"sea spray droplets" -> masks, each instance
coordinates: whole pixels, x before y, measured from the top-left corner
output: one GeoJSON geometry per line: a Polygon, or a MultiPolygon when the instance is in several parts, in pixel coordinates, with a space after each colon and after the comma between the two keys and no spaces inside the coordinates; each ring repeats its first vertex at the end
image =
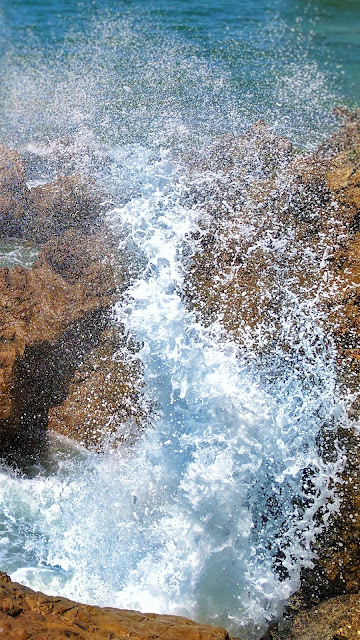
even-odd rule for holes
{"type": "MultiPolygon", "coordinates": [[[[273,2],[269,14],[264,3],[256,7],[256,20],[252,14],[254,3],[232,3],[215,9],[214,22],[210,22],[210,30],[204,29],[203,16],[195,2],[185,9],[181,2],[159,11],[158,3],[115,3],[110,0],[100,3],[65,5],[62,19],[51,4],[37,10],[46,19],[39,30],[20,3],[16,13],[23,29],[11,22],[12,6],[0,23],[0,48],[4,53],[0,67],[0,80],[3,87],[0,128],[2,139],[16,146],[35,140],[39,142],[70,139],[100,141],[105,145],[121,143],[173,146],[186,150],[194,141],[200,145],[208,144],[214,134],[231,131],[242,132],[260,116],[307,148],[311,143],[309,137],[319,140],[333,123],[328,114],[335,103],[340,101],[335,88],[341,76],[332,61],[330,47],[322,46],[320,60],[318,41],[312,32],[305,29],[297,10],[290,10],[290,21],[281,15],[282,3],[276,3],[280,13],[274,13],[273,2]],[[189,8],[195,24],[173,24],[173,18],[184,18],[189,8]],[[57,28],[47,30],[43,25],[55,23],[57,28]]],[[[85,147],[77,159],[83,167],[99,165],[92,156],[86,156],[85,147]]],[[[311,14],[308,6],[301,10],[311,14]]]]}
{"type": "MultiPolygon", "coordinates": [[[[316,373],[311,386],[285,360],[277,371],[276,383],[264,385],[264,373],[248,362],[231,342],[222,341],[214,326],[205,330],[183,303],[181,287],[187,265],[181,260],[183,240],[191,244],[191,229],[197,229],[199,209],[184,205],[188,179],[170,163],[167,153],[155,162],[147,153],[138,152],[134,172],[138,195],[108,212],[108,223],[115,234],[127,227],[133,244],[142,256],[143,270],[140,278],[128,289],[126,300],[116,308],[118,320],[141,341],[148,388],[158,403],[159,418],[131,450],[97,456],[92,453],[65,459],[55,476],[44,478],[41,474],[31,480],[4,475],[4,525],[11,543],[6,546],[3,564],[17,578],[33,587],[94,603],[178,613],[214,621],[243,634],[255,623],[255,636],[259,636],[268,619],[279,614],[288,595],[298,587],[300,567],[311,563],[310,541],[316,528],[312,516],[331,494],[327,478],[337,470],[318,459],[315,438],[322,423],[334,410],[333,366],[326,341],[319,340],[316,349],[310,338],[316,324],[312,309],[306,309],[300,329],[310,371],[316,373]],[[315,482],[315,493],[305,494],[303,471],[310,468],[315,482]],[[278,574],[279,553],[283,553],[283,565],[288,573],[278,574]]],[[[111,180],[120,193],[125,173],[127,153],[113,151],[111,180]]],[[[296,313],[286,318],[287,334],[291,337],[298,318],[296,313]]]]}
{"type": "MultiPolygon", "coordinates": [[[[199,615],[218,616],[221,607],[218,595],[212,599],[213,566],[223,567],[224,608],[224,616],[246,623],[246,592],[251,594],[248,609],[266,617],[277,614],[283,598],[296,588],[300,565],[312,562],[309,541],[314,534],[313,514],[330,495],[327,484],[329,468],[317,459],[315,436],[322,422],[333,411],[334,393],[332,360],[327,367],[321,352],[317,353],[309,343],[309,363],[314,359],[319,365],[317,383],[310,394],[301,375],[290,369],[278,371],[279,380],[272,393],[264,394],[231,349],[221,348],[194,322],[194,318],[182,306],[173,291],[169,294],[168,273],[182,273],[183,267],[178,262],[169,269],[155,268],[140,287],[135,285],[133,302],[128,320],[129,325],[144,341],[143,355],[154,394],[163,401],[163,412],[168,423],[177,415],[177,430],[185,430],[181,438],[191,456],[184,466],[185,454],[181,460],[182,480],[179,485],[168,536],[173,534],[179,511],[202,528],[200,539],[194,539],[195,548],[201,549],[201,563],[197,562],[192,575],[192,582],[197,585],[197,610],[199,615]],[[303,498],[302,473],[311,463],[317,478],[317,492],[301,507],[294,507],[294,500],[303,498]],[[289,578],[281,581],[274,570],[274,563],[280,550],[284,555],[289,578]],[[184,346],[180,357],[168,348],[169,337],[184,346]],[[225,612],[233,598],[239,598],[241,602],[229,616],[225,612]],[[269,509],[268,503],[277,492],[280,499],[274,513],[269,509]],[[221,482],[211,475],[210,471],[222,470],[221,482]],[[240,558],[249,556],[249,543],[252,560],[243,565],[240,558]],[[231,568],[235,566],[236,579],[230,580],[231,568]],[[186,377],[186,387],[176,382],[186,377]],[[235,507],[229,514],[224,504],[235,507]],[[246,580],[240,586],[239,576],[246,580]],[[248,528],[242,526],[247,520],[248,528]]],[[[154,571],[164,576],[171,555],[166,549],[158,564],[148,559],[144,576],[144,562],[136,573],[131,589],[152,592],[154,571]],[[150,578],[151,589],[145,586],[150,578]]],[[[154,209],[148,206],[152,196],[148,194],[138,204],[138,219],[143,221],[144,237],[142,245],[151,257],[154,246],[158,249],[158,235],[154,228],[154,209]]],[[[312,304],[304,317],[305,326],[314,331],[316,327],[312,304]]],[[[187,566],[186,557],[180,550],[177,557],[180,567],[187,566]]],[[[167,237],[166,242],[182,243],[173,226],[174,237],[167,237]]],[[[174,209],[168,211],[166,221],[176,219],[174,209]]],[[[180,574],[177,588],[188,583],[180,574]]],[[[126,209],[118,212],[120,217],[130,219],[126,209]]],[[[162,532],[169,526],[167,518],[161,525],[162,532]]],[[[165,459],[171,462],[171,449],[165,459]]],[[[178,601],[175,588],[173,604],[178,601]]],[[[325,340],[323,354],[328,353],[325,340]]],[[[171,608],[171,597],[166,604],[171,608]]],[[[122,593],[129,594],[129,587],[122,593]]]]}
{"type": "MultiPolygon", "coordinates": [[[[26,479],[3,473],[3,526],[7,536],[2,565],[31,586],[95,603],[187,614],[225,624],[237,633],[261,635],[266,620],[280,613],[287,596],[298,587],[300,567],[312,563],[311,543],[316,527],[312,516],[331,494],[327,481],[338,469],[322,462],[317,453],[316,436],[325,420],[335,415],[336,401],[331,345],[322,336],[312,304],[303,306],[289,292],[281,330],[296,354],[305,349],[306,376],[299,374],[300,360],[290,361],[285,352],[273,351],[273,369],[259,370],[254,349],[260,339],[246,326],[247,354],[223,339],[217,325],[205,330],[184,305],[181,288],[188,258],[181,262],[186,240],[188,255],[197,248],[189,237],[203,211],[189,205],[186,181],[161,147],[176,146],[192,155],[197,143],[205,149],[216,131],[241,130],[266,111],[273,116],[274,96],[278,98],[277,125],[281,131],[291,122],[291,135],[308,144],[308,120],[323,117],[323,98],[312,84],[326,77],[315,63],[306,65],[307,117],[302,118],[304,82],[294,67],[286,69],[293,40],[279,49],[279,31],[270,27],[262,38],[275,53],[268,65],[252,68],[252,86],[234,80],[225,60],[209,59],[180,38],[165,37],[162,28],[140,27],[134,14],[89,26],[90,35],[68,39],[69,52],[57,59],[49,54],[29,54],[29,65],[10,52],[7,57],[3,112],[3,136],[20,144],[48,138],[46,149],[58,155],[52,166],[96,173],[110,191],[114,204],[107,221],[115,233],[129,231],[127,242],[140,253],[144,271],[116,312],[119,320],[144,344],[141,351],[150,390],[158,403],[160,417],[131,450],[97,456],[92,453],[65,460],[54,477],[26,479]],[[304,489],[310,477],[313,491],[304,489]],[[66,135],[76,142],[66,145],[66,135]]],[[[243,52],[244,79],[250,77],[249,67],[260,38],[252,37],[249,46],[242,49],[241,39],[233,42],[234,57],[243,52]]],[[[298,49],[306,45],[301,37],[297,39],[298,49]]]]}

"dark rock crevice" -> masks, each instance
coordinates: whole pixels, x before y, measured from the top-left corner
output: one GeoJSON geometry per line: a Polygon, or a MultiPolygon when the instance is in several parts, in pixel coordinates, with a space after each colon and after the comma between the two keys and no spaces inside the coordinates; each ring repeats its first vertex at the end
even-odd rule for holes
{"type": "Polygon", "coordinates": [[[111,309],[114,302],[119,300],[139,268],[138,262],[128,250],[118,248],[120,238],[114,239],[101,220],[101,194],[89,178],[76,175],[60,176],[52,182],[29,189],[26,180],[26,168],[22,157],[16,152],[0,144],[0,238],[11,237],[36,244],[40,254],[30,268],[0,268],[0,456],[7,462],[21,468],[38,461],[46,450],[48,430],[70,437],[85,446],[100,448],[122,426],[121,440],[126,439],[127,424],[135,432],[145,425],[151,407],[145,398],[145,388],[140,361],[123,336],[121,327],[113,328],[111,309]]]}
{"type": "Polygon", "coordinates": [[[97,308],[86,314],[67,328],[58,340],[39,342],[25,348],[23,356],[17,358],[14,369],[14,379],[12,384],[11,393],[17,411],[12,418],[10,429],[10,422],[0,424],[0,450],[4,459],[8,462],[22,468],[28,464],[38,462],[46,448],[48,433],[48,420],[50,408],[61,404],[67,397],[71,380],[75,372],[88,352],[98,346],[102,332],[108,326],[111,314],[110,308],[97,308]]]}

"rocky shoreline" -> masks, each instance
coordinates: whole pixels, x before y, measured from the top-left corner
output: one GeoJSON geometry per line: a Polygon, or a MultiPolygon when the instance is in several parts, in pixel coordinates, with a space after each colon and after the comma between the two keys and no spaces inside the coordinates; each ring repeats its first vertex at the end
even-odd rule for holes
{"type": "MultiPolygon", "coordinates": [[[[61,176],[55,181],[29,189],[26,180],[26,166],[19,152],[0,146],[0,241],[29,243],[39,254],[31,267],[0,267],[1,312],[0,329],[0,454],[4,461],[24,471],[46,453],[49,431],[64,435],[84,446],[99,449],[132,443],[140,430],[146,428],[154,409],[147,397],[141,362],[137,355],[138,346],[112,322],[112,309],[132,280],[138,267],[129,252],[120,252],[101,220],[101,193],[78,176],[61,176]]],[[[271,355],[268,345],[277,340],[289,357],[289,348],[281,331],[279,315],[284,296],[272,275],[276,266],[275,254],[262,241],[267,234],[286,233],[296,251],[286,257],[289,273],[294,274],[294,290],[306,295],[318,289],[325,331],[331,332],[336,346],[339,384],[354,397],[349,410],[354,421],[358,418],[360,303],[358,289],[360,282],[360,112],[342,112],[343,123],[338,132],[311,155],[299,155],[287,140],[274,136],[261,121],[241,138],[223,138],[204,158],[194,159],[192,171],[217,174],[219,183],[191,188],[189,197],[200,207],[208,188],[214,189],[213,210],[205,210],[198,252],[191,257],[185,290],[186,302],[206,325],[216,321],[241,349],[251,333],[253,350],[264,364],[271,355]],[[242,235],[243,220],[239,215],[239,203],[252,224],[252,234],[242,235]],[[274,319],[265,334],[262,330],[264,314],[274,319]]],[[[355,429],[339,429],[335,438],[325,423],[318,444],[324,458],[334,456],[341,450],[346,461],[338,493],[342,506],[313,545],[317,557],[313,568],[303,570],[301,591],[291,599],[284,623],[272,625],[263,640],[353,640],[360,636],[360,555],[359,438],[355,429]]],[[[146,615],[88,606],[38,594],[13,582],[3,573],[0,578],[0,636],[15,640],[58,638],[199,638],[228,638],[226,631],[169,616],[146,615]]]]}
{"type": "Polygon", "coordinates": [[[100,197],[76,176],[60,177],[54,182],[28,189],[26,182],[24,161],[17,152],[1,147],[0,176],[1,237],[10,245],[13,239],[34,244],[39,254],[31,269],[0,267],[1,310],[0,333],[0,449],[2,457],[21,466],[21,457],[27,463],[35,460],[45,448],[48,430],[70,437],[86,446],[102,446],[105,439],[125,440],[127,433],[130,419],[139,431],[151,409],[144,395],[141,364],[136,355],[136,345],[112,329],[112,306],[121,296],[133,276],[133,264],[129,255],[117,251],[114,241],[100,222],[100,197]],[[127,423],[126,433],[120,426],[127,423]]]}
{"type": "Polygon", "coordinates": [[[47,596],[15,583],[5,573],[0,573],[0,638],[11,640],[62,640],[66,638],[81,640],[124,640],[129,637],[138,640],[152,640],[156,638],[167,640],[229,640],[229,636],[224,629],[207,625],[198,624],[184,617],[149,614],[144,614],[139,612],[83,605],[64,598],[47,596]]]}
{"type": "MultiPolygon", "coordinates": [[[[344,394],[352,397],[349,412],[355,424],[358,420],[359,396],[360,242],[360,113],[339,110],[343,122],[338,132],[309,156],[298,156],[288,141],[276,138],[261,121],[241,138],[224,140],[221,154],[214,148],[201,166],[203,171],[211,170],[219,177],[215,210],[210,212],[203,230],[199,250],[193,257],[186,284],[189,305],[204,323],[217,322],[240,347],[250,344],[257,357],[266,364],[273,354],[269,346],[276,342],[289,358],[292,347],[282,332],[281,317],[284,295],[274,276],[277,255],[293,277],[292,288],[304,298],[316,291],[319,308],[323,310],[324,330],[333,336],[336,349],[338,378],[344,394]],[[269,235],[276,236],[278,231],[288,236],[283,253],[277,247],[273,254],[265,238],[269,235]],[[239,203],[252,225],[252,232],[242,233],[243,220],[238,213],[239,203]],[[272,324],[263,323],[264,315],[273,318],[272,324]],[[253,182],[254,168],[259,177],[253,182]],[[288,246],[296,247],[290,256],[288,246]]],[[[319,438],[319,449],[324,461],[343,453],[345,465],[337,492],[341,505],[340,511],[331,517],[326,527],[312,544],[316,557],[313,569],[303,569],[300,590],[290,601],[284,622],[270,626],[266,639],[352,640],[360,635],[360,619],[357,612],[360,574],[359,437],[356,428],[338,428],[336,435],[325,423],[319,438]]]]}

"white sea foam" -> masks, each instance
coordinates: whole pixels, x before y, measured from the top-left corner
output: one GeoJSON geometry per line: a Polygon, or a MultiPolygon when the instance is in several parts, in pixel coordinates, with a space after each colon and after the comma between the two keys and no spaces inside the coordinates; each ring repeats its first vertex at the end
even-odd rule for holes
{"type": "Polygon", "coordinates": [[[128,150],[112,149],[112,190],[122,192],[122,182],[135,167],[138,196],[108,212],[107,221],[114,233],[126,231],[143,258],[144,270],[116,309],[116,317],[142,344],[141,352],[149,391],[158,403],[158,418],[132,449],[104,454],[79,453],[74,457],[58,453],[58,474],[27,479],[2,472],[2,532],[10,540],[0,552],[1,566],[10,571],[13,578],[42,590],[100,604],[187,615],[225,625],[231,631],[258,638],[268,620],[279,615],[288,596],[298,588],[301,566],[312,566],[310,543],[319,526],[312,517],[331,498],[328,509],[336,509],[328,479],[337,472],[337,463],[325,464],[317,453],[316,437],[323,423],[342,413],[337,401],[331,348],[318,327],[314,304],[285,318],[289,332],[301,333],[308,371],[301,375],[289,365],[277,373],[276,383],[266,386],[261,375],[241,357],[234,344],[225,341],[213,330],[204,330],[184,304],[181,289],[185,271],[181,250],[191,231],[197,228],[198,210],[184,206],[183,194],[187,182],[165,153],[154,162],[145,149],[135,148],[130,163],[128,150]],[[312,491],[304,489],[304,469],[311,469],[312,491]],[[314,331],[320,337],[316,349],[307,336],[314,331]],[[288,573],[275,570],[280,560],[288,573]]]}
{"type": "MultiPolygon", "coordinates": [[[[289,44],[270,28],[252,38],[255,51],[260,36],[275,49],[274,65],[264,67],[261,84],[234,88],[232,71],[224,61],[195,55],[193,45],[141,23],[128,11],[120,18],[91,25],[89,37],[70,38],[69,53],[47,60],[47,53],[32,49],[27,62],[8,53],[4,71],[1,136],[36,159],[32,180],[47,179],[60,170],[95,174],[110,191],[112,202],[106,222],[123,239],[141,256],[144,271],[115,310],[116,317],[142,344],[141,353],[149,392],[158,404],[158,417],[132,448],[101,454],[68,450],[62,441],[54,440],[53,471],[25,479],[4,468],[0,474],[0,567],[30,587],[94,603],[179,614],[223,624],[237,635],[259,638],[268,620],[280,614],[289,594],[298,589],[301,566],[311,566],[313,558],[310,543],[322,521],[312,517],[327,502],[327,514],[337,506],[329,484],[342,462],[326,463],[319,457],[316,440],[322,425],[340,419],[343,409],[337,398],[331,340],[321,331],[315,299],[299,300],[289,291],[282,321],[287,340],[295,340],[303,352],[303,361],[277,360],[276,345],[273,352],[275,374],[268,376],[223,336],[219,327],[204,328],[187,308],[181,291],[188,260],[182,256],[196,249],[190,233],[198,228],[199,210],[186,204],[187,180],[171,157],[170,147],[192,154],[194,145],[206,146],[216,133],[245,130],[249,123],[265,113],[281,131],[287,130],[307,145],[311,121],[324,122],[323,102],[327,75],[309,62],[305,77],[297,72],[306,45],[299,36],[297,49],[289,44]],[[287,65],[295,50],[296,69],[287,65]]],[[[238,41],[227,42],[229,55],[240,56],[238,41]]],[[[255,340],[248,329],[248,356],[255,340]]],[[[253,75],[263,69],[251,67],[253,75]]]]}

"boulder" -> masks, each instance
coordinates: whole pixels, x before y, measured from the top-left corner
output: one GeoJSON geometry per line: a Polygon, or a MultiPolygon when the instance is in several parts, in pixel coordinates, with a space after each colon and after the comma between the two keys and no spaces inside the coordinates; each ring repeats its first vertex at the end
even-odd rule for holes
{"type": "Polygon", "coordinates": [[[29,240],[42,244],[55,235],[59,236],[69,229],[75,229],[84,233],[89,233],[95,228],[99,226],[99,218],[101,211],[101,194],[94,184],[87,178],[83,178],[78,175],[60,176],[52,182],[37,186],[31,189],[27,187],[25,166],[20,154],[0,143],[0,237],[23,237],[29,240]]]}
{"type": "Polygon", "coordinates": [[[73,438],[86,446],[97,446],[117,435],[117,441],[128,439],[145,424],[149,403],[145,400],[141,366],[134,349],[130,350],[120,327],[113,328],[111,309],[129,283],[137,268],[136,262],[126,250],[118,251],[116,242],[99,222],[100,197],[93,185],[76,176],[59,177],[56,181],[29,190],[26,185],[24,164],[19,154],[5,147],[0,147],[0,214],[3,218],[2,233],[38,243],[39,257],[29,270],[21,267],[0,269],[0,453],[8,462],[23,466],[23,458],[30,462],[36,460],[46,447],[48,429],[73,438]]]}
{"type": "Polygon", "coordinates": [[[134,640],[154,640],[158,638],[165,640],[230,640],[225,629],[203,624],[198,624],[186,618],[177,616],[149,614],[112,608],[103,608],[80,604],[64,598],[47,596],[12,582],[6,574],[0,572],[0,636],[7,640],[63,640],[70,637],[79,640],[124,640],[130,637],[134,640]]]}
{"type": "Polygon", "coordinates": [[[87,353],[81,363],[75,370],[70,382],[67,394],[62,404],[49,409],[48,429],[71,438],[85,446],[101,449],[105,446],[113,446],[120,443],[128,445],[132,443],[146,426],[154,410],[146,395],[143,374],[143,368],[136,352],[138,346],[128,342],[120,331],[120,327],[107,327],[100,337],[97,346],[87,353]]]}
{"type": "Polygon", "coordinates": [[[214,147],[214,153],[221,155],[214,163],[216,175],[191,176],[196,186],[194,198],[199,209],[199,229],[194,237],[197,249],[191,257],[185,284],[185,293],[190,307],[207,326],[214,322],[219,323],[245,353],[251,348],[258,358],[271,356],[271,350],[275,343],[285,351],[291,350],[283,324],[284,305],[291,306],[291,296],[299,295],[305,298],[320,292],[320,305],[327,303],[327,289],[324,285],[324,275],[330,260],[323,260],[327,244],[338,245],[339,234],[345,227],[344,219],[335,229],[331,221],[332,206],[330,189],[325,180],[324,162],[317,158],[296,155],[290,144],[268,132],[266,128],[257,126],[236,144],[232,140],[230,150],[214,147]],[[235,153],[232,165],[227,161],[221,166],[221,158],[226,157],[238,144],[242,153],[235,153]]]}
{"type": "Polygon", "coordinates": [[[0,452],[10,461],[22,453],[36,457],[43,447],[48,429],[75,439],[85,446],[99,446],[113,437],[113,441],[130,441],[145,425],[150,413],[150,405],[146,399],[141,365],[134,344],[124,336],[121,326],[113,326],[111,307],[128,285],[133,269],[130,255],[116,252],[113,241],[103,231],[89,236],[70,230],[61,238],[55,236],[47,243],[32,268],[0,269],[0,361],[2,365],[0,381],[0,452]]]}
{"type": "Polygon", "coordinates": [[[48,408],[63,398],[69,380],[86,352],[96,344],[109,319],[110,308],[115,298],[116,285],[109,275],[105,276],[99,265],[97,269],[93,264],[86,277],[80,277],[69,282],[47,262],[45,251],[29,271],[20,267],[10,270],[6,268],[0,269],[0,360],[1,364],[0,391],[0,450],[3,456],[9,454],[16,456],[22,450],[36,455],[36,449],[45,432],[48,408]]]}
{"type": "MultiPolygon", "coordinates": [[[[255,161],[245,166],[241,155],[235,153],[233,163],[225,162],[221,165],[221,158],[227,157],[227,151],[217,148],[218,159],[212,161],[217,170],[215,181],[204,179],[206,197],[195,199],[201,214],[199,229],[193,239],[197,244],[197,249],[191,258],[185,288],[188,305],[208,325],[215,321],[248,355],[250,347],[258,364],[263,361],[272,363],[275,349],[277,360],[283,352],[285,358],[291,358],[292,342],[288,340],[282,317],[288,304],[287,291],[303,300],[316,298],[319,310],[323,313],[324,330],[332,334],[337,348],[339,383],[347,397],[353,398],[349,408],[350,418],[359,419],[360,331],[360,112],[348,114],[338,132],[311,155],[296,156],[265,133],[267,154],[258,159],[258,172],[254,174],[255,161]]],[[[331,596],[357,593],[360,589],[360,543],[359,462],[360,448],[358,432],[351,429],[339,429],[335,443],[333,433],[327,438],[325,424],[323,433],[319,435],[319,447],[324,457],[339,455],[335,446],[344,451],[346,462],[337,490],[341,503],[340,513],[331,517],[327,530],[312,543],[317,556],[314,569],[303,570],[301,596],[304,607],[309,606],[331,596]]],[[[256,149],[263,131],[248,134],[251,149],[256,149]]]]}

